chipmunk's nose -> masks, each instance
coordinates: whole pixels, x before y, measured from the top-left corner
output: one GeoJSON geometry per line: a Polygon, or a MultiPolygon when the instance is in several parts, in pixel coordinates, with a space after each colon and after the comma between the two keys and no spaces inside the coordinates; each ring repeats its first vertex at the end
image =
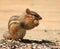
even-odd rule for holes
{"type": "Polygon", "coordinates": [[[43,19],[41,18],[43,17],[39,17],[39,20],[43,19]]]}

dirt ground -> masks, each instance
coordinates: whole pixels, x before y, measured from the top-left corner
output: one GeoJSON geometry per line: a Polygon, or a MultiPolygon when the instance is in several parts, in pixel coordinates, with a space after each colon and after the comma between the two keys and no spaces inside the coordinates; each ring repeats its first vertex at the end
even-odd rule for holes
{"type": "Polygon", "coordinates": [[[2,37],[3,33],[6,33],[4,32],[8,30],[8,27],[7,26],[9,18],[14,15],[18,15],[22,14],[25,10],[27,8],[31,9],[31,10],[35,11],[40,14],[43,19],[40,21],[40,25],[37,27],[31,30],[27,31],[26,36],[25,35],[24,39],[29,39],[33,40],[31,39],[36,40],[44,40],[42,39],[46,40],[55,41],[60,41],[60,0],[0,0],[0,39],[4,38],[2,37]]]}

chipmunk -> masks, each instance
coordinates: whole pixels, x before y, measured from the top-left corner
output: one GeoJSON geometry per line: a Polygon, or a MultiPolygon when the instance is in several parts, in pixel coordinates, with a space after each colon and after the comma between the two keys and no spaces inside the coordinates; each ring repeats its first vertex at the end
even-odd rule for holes
{"type": "Polygon", "coordinates": [[[35,12],[30,10],[30,9],[27,8],[24,15],[24,12],[22,16],[13,16],[9,19],[8,26],[8,32],[7,32],[4,34],[3,35],[4,38],[7,39],[13,39],[14,40],[23,39],[23,38],[25,35],[27,30],[33,29],[34,28],[38,26],[39,24],[39,20],[43,19],[42,18],[40,15],[35,12]]]}

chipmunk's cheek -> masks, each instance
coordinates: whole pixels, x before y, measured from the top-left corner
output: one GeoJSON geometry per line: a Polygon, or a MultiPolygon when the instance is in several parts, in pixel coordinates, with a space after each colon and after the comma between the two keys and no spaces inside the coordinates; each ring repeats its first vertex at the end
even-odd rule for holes
{"type": "Polygon", "coordinates": [[[34,21],[34,26],[38,26],[39,25],[39,21],[35,20],[34,21]]]}

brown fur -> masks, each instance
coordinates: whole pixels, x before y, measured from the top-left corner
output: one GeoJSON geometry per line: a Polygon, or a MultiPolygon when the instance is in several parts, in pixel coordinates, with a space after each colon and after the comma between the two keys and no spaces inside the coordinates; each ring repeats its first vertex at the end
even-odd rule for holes
{"type": "Polygon", "coordinates": [[[27,30],[28,30],[32,29],[37,26],[39,25],[39,20],[41,20],[42,19],[40,15],[33,11],[31,11],[28,9],[27,8],[25,14],[26,12],[25,16],[23,13],[24,16],[12,16],[9,21],[8,24],[8,31],[9,31],[7,35],[6,36],[6,32],[3,36],[4,38],[9,39],[10,39],[10,38],[14,40],[23,39],[24,35],[25,37],[26,31],[27,30]]]}

